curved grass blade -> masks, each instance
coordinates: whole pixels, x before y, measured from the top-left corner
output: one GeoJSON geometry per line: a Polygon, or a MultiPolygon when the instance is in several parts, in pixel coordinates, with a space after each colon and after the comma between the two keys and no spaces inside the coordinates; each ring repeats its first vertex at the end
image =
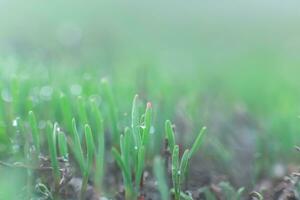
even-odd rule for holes
{"type": "Polygon", "coordinates": [[[91,170],[94,160],[95,147],[94,145],[93,136],[91,130],[91,128],[86,123],[85,128],[85,137],[87,153],[87,158],[83,175],[83,180],[81,190],[81,199],[85,199],[85,195],[88,183],[88,181],[91,170]]]}
{"type": "Polygon", "coordinates": [[[180,173],[179,177],[180,175],[180,179],[179,184],[182,184],[184,180],[187,169],[188,164],[189,160],[189,151],[188,149],[186,150],[185,151],[181,159],[180,167],[179,171],[180,173]]]}
{"type": "Polygon", "coordinates": [[[122,158],[119,152],[113,147],[112,150],[112,154],[117,163],[120,168],[122,172],[125,188],[126,198],[127,196],[126,200],[130,200],[130,198],[133,194],[133,187],[130,172],[128,171],[127,170],[125,166],[124,160],[122,160],[122,158]]]}
{"type": "Polygon", "coordinates": [[[194,154],[198,151],[202,143],[204,134],[205,134],[206,128],[207,127],[203,127],[197,137],[190,151],[189,155],[189,159],[191,159],[194,154]]]}
{"type": "Polygon", "coordinates": [[[72,134],[72,139],[71,144],[70,146],[79,165],[81,172],[84,173],[85,168],[85,164],[84,157],[83,153],[79,136],[76,125],[76,122],[74,118],[72,120],[72,127],[73,131],[71,132],[72,134]]]}
{"type": "Polygon", "coordinates": [[[142,144],[147,147],[147,146],[149,142],[149,137],[151,125],[152,111],[152,106],[150,102],[148,102],[147,105],[144,117],[144,126],[142,138],[142,144]]]}
{"type": "Polygon", "coordinates": [[[170,152],[174,152],[173,151],[175,144],[175,138],[174,131],[173,131],[171,122],[168,119],[165,123],[165,128],[166,136],[168,141],[169,149],[170,147],[170,152]]]}
{"type": "Polygon", "coordinates": [[[90,126],[86,124],[85,127],[85,137],[87,152],[87,166],[85,170],[87,175],[89,173],[93,164],[95,151],[95,147],[92,132],[90,126]]]}
{"type": "Polygon", "coordinates": [[[49,151],[51,162],[52,167],[53,169],[53,173],[55,180],[56,186],[58,186],[60,181],[60,175],[59,166],[57,158],[56,143],[56,138],[57,124],[56,122],[52,128],[52,124],[49,122],[48,121],[47,128],[47,138],[49,151]]]}

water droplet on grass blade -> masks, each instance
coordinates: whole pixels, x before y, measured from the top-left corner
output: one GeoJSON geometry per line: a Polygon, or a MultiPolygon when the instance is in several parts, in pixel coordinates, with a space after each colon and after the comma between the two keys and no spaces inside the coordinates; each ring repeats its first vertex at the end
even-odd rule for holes
{"type": "Polygon", "coordinates": [[[18,120],[17,122],[18,119],[17,118],[12,121],[12,125],[13,127],[17,127],[18,125],[18,120]]]}

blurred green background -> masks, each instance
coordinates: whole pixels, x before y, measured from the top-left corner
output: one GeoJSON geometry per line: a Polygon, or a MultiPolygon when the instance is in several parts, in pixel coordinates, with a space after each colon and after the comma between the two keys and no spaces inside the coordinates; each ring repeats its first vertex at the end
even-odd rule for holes
{"type": "Polygon", "coordinates": [[[298,155],[294,152],[293,147],[300,143],[300,125],[298,117],[300,113],[300,83],[299,79],[300,69],[300,3],[295,1],[253,1],[249,2],[213,1],[113,1],[41,1],[36,0],[18,1],[0,0],[0,85],[2,101],[1,106],[0,124],[2,140],[0,157],[7,158],[9,139],[14,133],[11,123],[17,117],[25,116],[29,109],[34,109],[41,120],[58,120],[55,108],[55,100],[50,100],[59,90],[74,96],[79,95],[87,97],[101,93],[100,80],[105,77],[110,81],[119,109],[119,113],[122,123],[129,120],[127,116],[134,94],[139,93],[144,100],[153,102],[155,111],[155,123],[158,142],[162,137],[164,119],[172,119],[179,133],[177,137],[183,137],[187,143],[195,137],[189,133],[195,133],[203,124],[208,127],[209,138],[205,145],[206,150],[200,159],[204,160],[203,168],[227,174],[235,184],[248,184],[264,176],[272,175],[274,165],[286,169],[288,164],[299,161],[298,155]],[[254,180],[245,180],[250,175],[254,180]]]}

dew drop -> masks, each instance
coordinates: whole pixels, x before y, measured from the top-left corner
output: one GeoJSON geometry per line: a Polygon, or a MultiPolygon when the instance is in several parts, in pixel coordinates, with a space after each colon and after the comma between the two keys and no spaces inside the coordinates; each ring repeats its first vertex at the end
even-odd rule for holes
{"type": "Polygon", "coordinates": [[[13,127],[17,127],[18,125],[18,123],[17,118],[12,121],[12,125],[13,127]]]}

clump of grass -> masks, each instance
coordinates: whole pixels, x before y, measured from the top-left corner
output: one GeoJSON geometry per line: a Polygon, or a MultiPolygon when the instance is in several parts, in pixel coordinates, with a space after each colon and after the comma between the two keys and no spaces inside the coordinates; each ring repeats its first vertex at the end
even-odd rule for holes
{"type": "Polygon", "coordinates": [[[92,132],[90,126],[86,124],[84,134],[85,138],[86,152],[86,156],[85,156],[81,146],[82,146],[80,140],[79,134],[77,130],[75,119],[72,120],[73,129],[73,133],[72,138],[73,136],[73,140],[71,143],[71,148],[79,165],[80,170],[82,175],[82,181],[80,197],[82,199],[84,199],[84,197],[86,190],[88,184],[89,176],[91,172],[94,161],[95,151],[95,146],[93,137],[92,132]]]}
{"type": "Polygon", "coordinates": [[[91,108],[94,120],[95,120],[96,127],[94,132],[95,144],[96,145],[95,150],[95,185],[98,192],[99,194],[102,188],[102,185],[104,173],[104,169],[105,151],[105,146],[104,127],[104,121],[101,113],[99,109],[94,100],[91,100],[90,105],[91,103],[91,108]]]}
{"type": "Polygon", "coordinates": [[[124,132],[120,137],[120,152],[113,146],[112,152],[115,159],[118,165],[122,172],[123,180],[125,188],[125,199],[128,200],[136,199],[139,195],[140,187],[144,184],[142,179],[143,173],[145,160],[145,156],[146,148],[148,143],[151,123],[152,107],[150,103],[147,104],[145,112],[143,116],[140,116],[138,106],[138,96],[136,95],[133,101],[131,116],[132,118],[131,124],[131,128],[126,128],[124,132]]]}
{"type": "Polygon", "coordinates": [[[175,200],[186,199],[190,199],[192,198],[182,192],[181,186],[186,178],[186,174],[189,163],[194,154],[199,150],[201,143],[202,145],[203,138],[206,128],[207,127],[203,127],[197,137],[190,150],[186,149],[180,159],[179,150],[179,146],[176,144],[174,131],[173,131],[171,122],[167,120],[165,124],[166,136],[168,143],[169,150],[172,154],[171,158],[171,162],[172,168],[171,173],[173,186],[172,190],[171,190],[174,195],[175,200]]]}

